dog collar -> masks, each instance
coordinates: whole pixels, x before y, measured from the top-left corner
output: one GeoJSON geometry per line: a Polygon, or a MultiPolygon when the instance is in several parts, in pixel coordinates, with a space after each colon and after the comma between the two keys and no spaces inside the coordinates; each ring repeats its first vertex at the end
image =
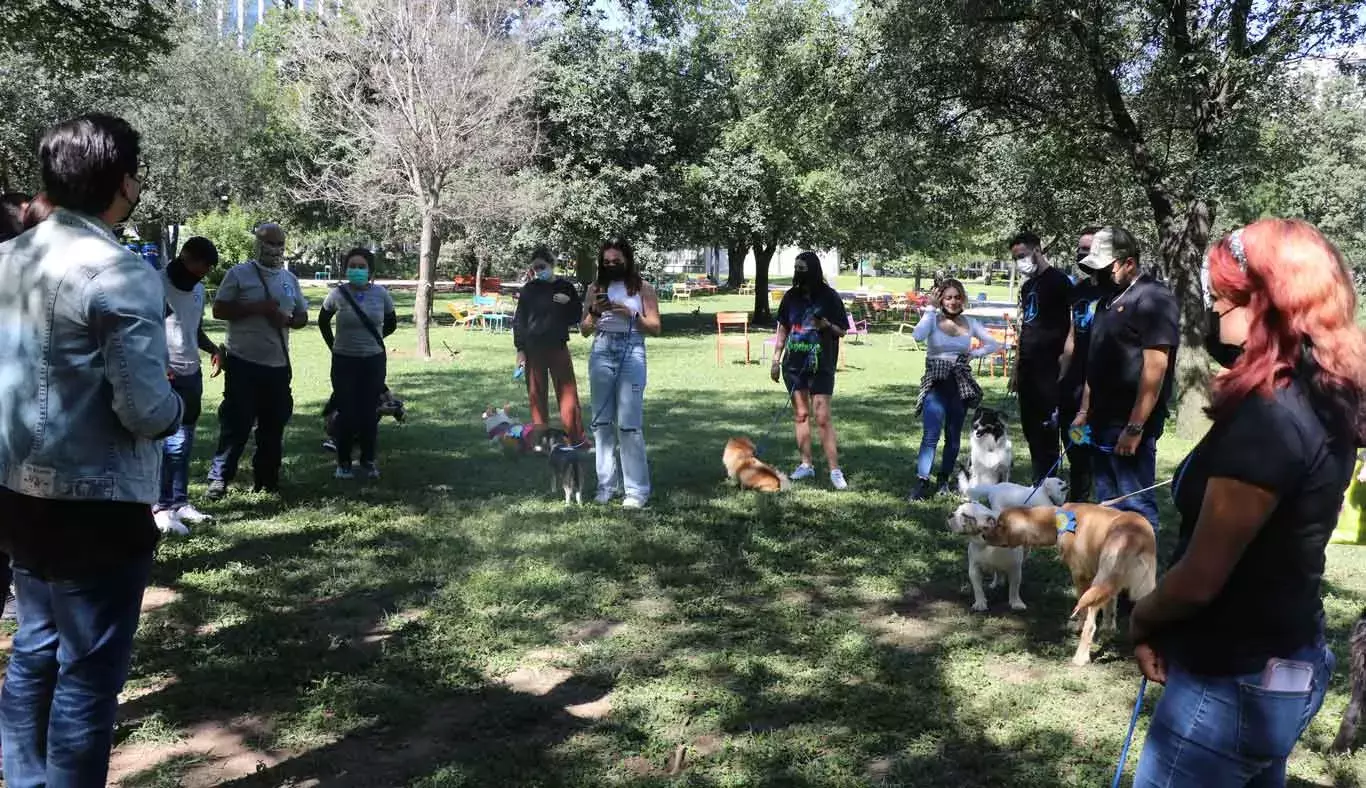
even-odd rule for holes
{"type": "Polygon", "coordinates": [[[1064,510],[1058,510],[1055,517],[1055,524],[1059,535],[1066,533],[1076,534],[1077,521],[1075,512],[1064,510]]]}

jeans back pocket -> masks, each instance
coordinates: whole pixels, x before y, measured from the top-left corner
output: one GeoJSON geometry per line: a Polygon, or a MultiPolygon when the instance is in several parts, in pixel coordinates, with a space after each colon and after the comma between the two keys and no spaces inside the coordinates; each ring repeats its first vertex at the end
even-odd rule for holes
{"type": "Polygon", "coordinates": [[[1312,690],[1297,692],[1272,691],[1249,683],[1237,682],[1237,732],[1236,747],[1239,754],[1254,759],[1280,759],[1288,756],[1307,724],[1312,710],[1312,690]]]}

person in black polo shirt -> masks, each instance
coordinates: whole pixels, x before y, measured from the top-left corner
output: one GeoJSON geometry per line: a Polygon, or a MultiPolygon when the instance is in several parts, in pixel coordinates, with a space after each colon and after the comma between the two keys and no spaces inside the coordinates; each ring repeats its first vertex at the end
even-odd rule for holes
{"type": "Polygon", "coordinates": [[[1072,283],[1064,273],[1050,265],[1040,248],[1040,239],[1033,233],[1023,232],[1010,239],[1010,250],[1017,269],[1024,279],[1020,294],[1018,359],[1010,382],[1018,397],[1021,424],[1030,452],[1033,484],[1056,470],[1060,452],[1055,414],[1059,404],[1059,366],[1069,329],[1072,283]]]}
{"type": "MultiPolygon", "coordinates": [[[[1071,443],[1069,433],[1070,426],[1080,410],[1085,383],[1091,332],[1097,307],[1102,297],[1109,294],[1108,289],[1102,289],[1095,279],[1093,270],[1082,268],[1083,277],[1075,284],[1071,292],[1071,324],[1060,362],[1058,421],[1064,442],[1070,474],[1067,500],[1075,502],[1089,501],[1092,489],[1092,468],[1091,449],[1088,445],[1071,443]]],[[[1081,232],[1076,253],[1078,263],[1089,255],[1094,234],[1101,228],[1088,226],[1081,232]]]]}
{"type": "Polygon", "coordinates": [[[1264,219],[1227,236],[1210,250],[1204,282],[1209,314],[1205,347],[1225,369],[1212,382],[1212,427],[1178,468],[1172,494],[1182,522],[1174,562],[1154,591],[1137,602],[1129,622],[1138,665],[1146,677],[1167,686],[1154,712],[1135,778],[1134,786],[1285,786],[1286,758],[1322,704],[1336,662],[1326,643],[1321,598],[1326,549],[1353,470],[1355,447],[1366,441],[1362,407],[1366,384],[1366,337],[1355,323],[1356,297],[1341,255],[1314,227],[1300,220],[1264,219]]]}
{"type": "MultiPolygon", "coordinates": [[[[1098,305],[1092,331],[1082,403],[1073,425],[1090,425],[1092,432],[1094,481],[1098,500],[1107,500],[1137,492],[1154,484],[1156,469],[1156,443],[1163,430],[1171,394],[1176,353],[1179,343],[1179,305],[1171,290],[1140,270],[1138,243],[1128,231],[1118,227],[1105,227],[1094,234],[1090,253],[1078,265],[1092,272],[1099,286],[1111,292],[1098,305]]],[[[1117,508],[1138,512],[1158,528],[1156,498],[1150,490],[1119,501],[1117,508]]]]}

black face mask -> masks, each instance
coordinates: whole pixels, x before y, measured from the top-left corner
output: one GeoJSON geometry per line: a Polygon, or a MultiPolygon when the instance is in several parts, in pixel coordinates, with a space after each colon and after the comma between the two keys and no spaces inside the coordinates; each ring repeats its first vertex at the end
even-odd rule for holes
{"type": "Polygon", "coordinates": [[[599,275],[602,280],[607,282],[625,279],[625,269],[623,265],[617,264],[599,263],[599,275]]]}
{"type": "Polygon", "coordinates": [[[192,291],[202,278],[195,275],[177,258],[170,261],[166,268],[168,278],[172,285],[183,291],[192,291]]]}
{"type": "Polygon", "coordinates": [[[1093,269],[1089,272],[1092,279],[1101,289],[1114,289],[1115,285],[1112,268],[1093,269]]]}
{"type": "Polygon", "coordinates": [[[1223,342],[1221,338],[1221,314],[1211,307],[1207,312],[1207,328],[1204,340],[1204,347],[1211,357],[1225,369],[1230,368],[1235,364],[1242,354],[1243,350],[1242,346],[1223,342]]]}

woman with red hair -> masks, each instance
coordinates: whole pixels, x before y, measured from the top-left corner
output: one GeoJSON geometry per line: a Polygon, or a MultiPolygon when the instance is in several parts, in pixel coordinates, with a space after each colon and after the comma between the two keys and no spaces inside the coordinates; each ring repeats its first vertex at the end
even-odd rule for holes
{"type": "Polygon", "coordinates": [[[1356,295],[1339,251],[1314,227],[1299,220],[1265,219],[1229,234],[1210,250],[1202,280],[1209,318],[1205,347],[1224,369],[1212,383],[1211,429],[1179,467],[1171,491],[1182,521],[1174,562],[1153,593],[1138,601],[1129,620],[1136,657],[1144,676],[1167,687],[1154,712],[1134,786],[1284,786],[1287,755],[1322,704],[1336,661],[1326,645],[1320,596],[1326,549],[1353,469],[1355,448],[1366,443],[1361,412],[1366,384],[1366,337],[1355,323],[1356,295]]]}

